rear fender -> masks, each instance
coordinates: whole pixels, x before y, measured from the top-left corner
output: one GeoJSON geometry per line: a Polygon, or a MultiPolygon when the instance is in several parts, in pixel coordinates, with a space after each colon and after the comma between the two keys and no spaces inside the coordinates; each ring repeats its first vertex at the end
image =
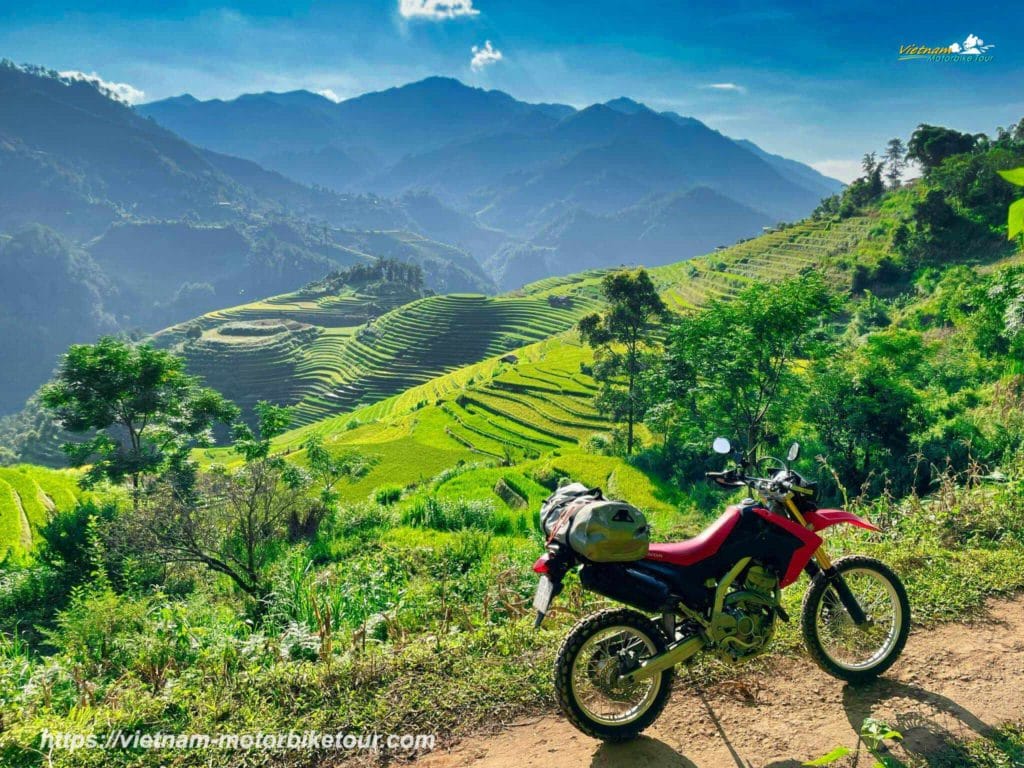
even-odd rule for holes
{"type": "Polygon", "coordinates": [[[835,509],[821,509],[804,513],[804,517],[814,531],[819,531],[831,526],[839,524],[847,524],[873,531],[880,531],[881,529],[865,519],[845,510],[835,509]]]}

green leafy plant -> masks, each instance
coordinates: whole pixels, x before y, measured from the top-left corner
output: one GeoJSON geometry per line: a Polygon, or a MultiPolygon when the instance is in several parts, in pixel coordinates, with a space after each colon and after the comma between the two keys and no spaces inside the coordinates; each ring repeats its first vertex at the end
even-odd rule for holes
{"type": "Polygon", "coordinates": [[[826,754],[816,759],[805,762],[801,765],[810,767],[827,766],[833,765],[846,756],[852,754],[852,750],[847,747],[841,746],[832,750],[826,754]]]}
{"type": "MultiPolygon", "coordinates": [[[[1021,198],[1010,205],[1008,212],[1008,238],[1012,239],[1024,232],[1024,198],[1021,198]]],[[[1024,167],[1020,167],[1012,170],[1003,170],[998,172],[1001,177],[1010,183],[1019,186],[1024,187],[1024,167]]]]}

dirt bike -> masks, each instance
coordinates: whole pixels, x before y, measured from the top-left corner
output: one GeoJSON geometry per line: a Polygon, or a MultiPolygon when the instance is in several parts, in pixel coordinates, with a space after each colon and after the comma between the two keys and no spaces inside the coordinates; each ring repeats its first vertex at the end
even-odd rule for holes
{"type": "Polygon", "coordinates": [[[634,562],[600,563],[585,561],[567,545],[553,540],[533,568],[541,577],[533,600],[539,626],[569,571],[577,570],[583,587],[632,608],[603,609],[580,620],[563,641],[555,662],[555,686],[560,709],[582,733],[607,741],[632,740],[659,717],[670,695],[675,667],[709,650],[728,663],[740,662],[767,650],[777,621],[790,621],[781,603],[781,592],[805,572],[811,577],[801,610],[802,635],[810,656],[828,674],[853,684],[870,681],[888,669],[899,657],[910,631],[910,608],[906,591],[898,576],[884,563],[866,556],[846,556],[832,562],[818,533],[829,526],[848,524],[875,531],[880,530],[865,519],[840,509],[819,509],[814,502],[817,487],[789,467],[799,456],[799,444],[794,442],[785,461],[775,459],[769,478],[746,475],[749,465],[724,437],[715,439],[714,451],[735,456],[735,467],[705,475],[723,488],[748,487],[760,500],[748,499],[728,509],[699,536],[679,543],[651,543],[645,558],[634,562]]]}

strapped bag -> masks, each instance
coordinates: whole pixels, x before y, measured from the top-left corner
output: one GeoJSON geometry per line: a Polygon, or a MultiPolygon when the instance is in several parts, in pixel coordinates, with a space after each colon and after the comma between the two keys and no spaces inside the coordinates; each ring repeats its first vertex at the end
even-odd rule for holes
{"type": "Polygon", "coordinates": [[[571,483],[557,489],[542,505],[540,511],[540,525],[549,543],[556,541],[570,546],[575,552],[591,562],[627,562],[642,559],[648,552],[650,530],[644,515],[639,509],[625,502],[605,499],[600,488],[591,488],[581,483],[571,483]]]}
{"type": "Polygon", "coordinates": [[[645,517],[639,509],[625,502],[601,499],[586,500],[574,514],[568,538],[569,544],[575,552],[594,563],[628,562],[642,559],[647,555],[650,539],[650,529],[645,517]]]}
{"type": "Polygon", "coordinates": [[[582,483],[577,482],[561,486],[543,502],[539,512],[540,526],[549,543],[555,541],[566,543],[572,518],[580,505],[576,503],[582,500],[591,500],[603,498],[601,488],[591,488],[582,483]]]}

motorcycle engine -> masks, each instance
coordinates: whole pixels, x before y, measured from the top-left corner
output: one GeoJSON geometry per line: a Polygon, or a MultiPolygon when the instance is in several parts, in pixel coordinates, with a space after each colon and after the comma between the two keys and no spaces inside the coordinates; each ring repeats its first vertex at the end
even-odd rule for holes
{"type": "Polygon", "coordinates": [[[715,624],[719,653],[725,660],[736,661],[754,656],[765,648],[773,634],[778,592],[778,578],[760,565],[753,565],[749,569],[742,588],[731,592],[725,599],[722,614],[715,624]]]}

